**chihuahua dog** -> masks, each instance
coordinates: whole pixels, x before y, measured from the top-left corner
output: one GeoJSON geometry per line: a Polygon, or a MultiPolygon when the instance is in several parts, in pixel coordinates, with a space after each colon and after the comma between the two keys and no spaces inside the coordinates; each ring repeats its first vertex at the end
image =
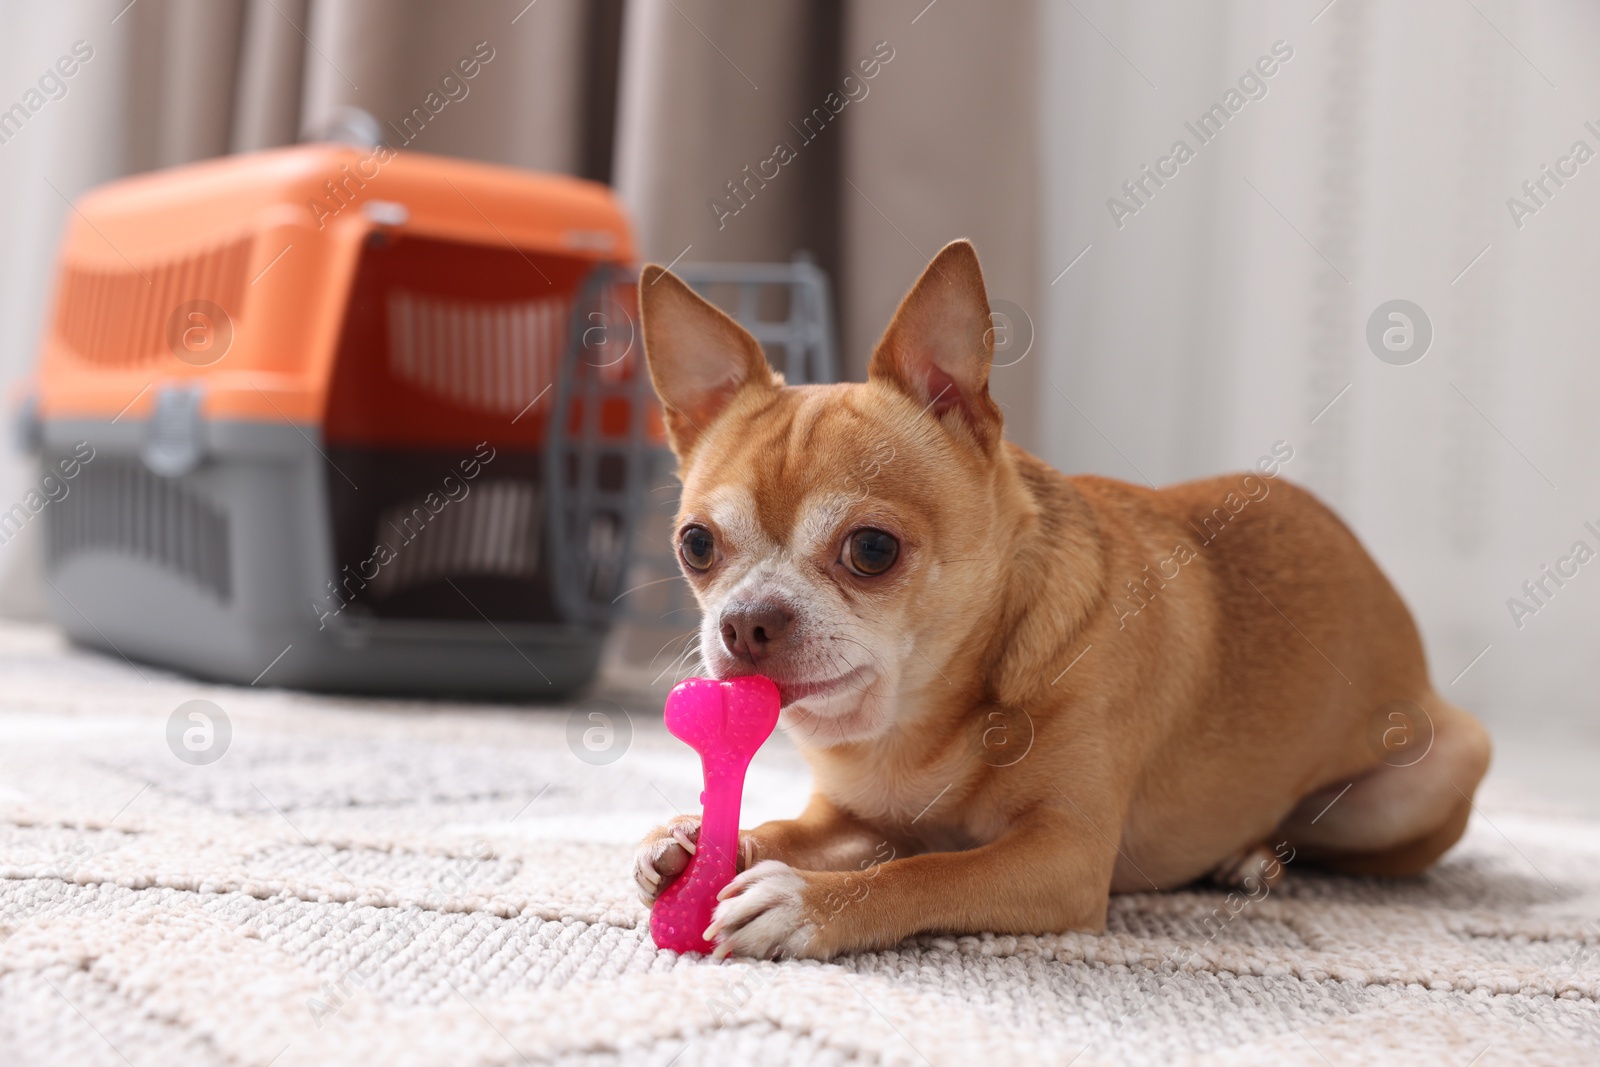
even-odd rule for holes
{"type": "MultiPolygon", "coordinates": [[[[646,267],[639,287],[645,352],[683,484],[675,550],[703,612],[699,655],[716,678],[762,673],[780,687],[783,726],[814,770],[815,793],[802,815],[741,832],[739,876],[724,890],[708,934],[720,955],[824,957],[891,946],[917,933],[1044,933],[1103,930],[1110,893],[1161,890],[1203,879],[1271,885],[1291,859],[1346,873],[1404,876],[1425,870],[1462,835],[1490,755],[1485,729],[1431,688],[1419,635],[1400,596],[1346,526],[1310,494],[1276,478],[1292,450],[1282,444],[1251,473],[1151,489],[1094,476],[1067,477],[1002,438],[1002,414],[987,390],[994,339],[984,281],[972,244],[956,240],[936,256],[903,300],[872,355],[866,383],[786,386],[751,335],[660,266],[646,267]]],[[[686,867],[700,819],[687,815],[651,832],[636,851],[636,878],[647,904],[686,867]]]]}

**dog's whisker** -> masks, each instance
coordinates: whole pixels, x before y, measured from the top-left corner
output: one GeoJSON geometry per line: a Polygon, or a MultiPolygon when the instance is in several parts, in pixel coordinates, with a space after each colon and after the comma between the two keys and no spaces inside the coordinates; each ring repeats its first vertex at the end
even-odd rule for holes
{"type": "Polygon", "coordinates": [[[860,647],[866,654],[866,659],[860,666],[851,668],[851,670],[858,670],[862,667],[870,667],[876,671],[879,667],[876,655],[870,647],[858,639],[845,635],[827,635],[827,639],[833,641],[847,641],[860,647]]]}
{"type": "MultiPolygon", "coordinates": [[[[690,634],[691,639],[684,648],[652,681],[652,685],[659,683],[662,678],[670,673],[675,675],[677,671],[689,656],[698,653],[699,633],[697,629],[690,634]]],[[[675,677],[675,684],[680,678],[675,677]]]]}
{"type": "Polygon", "coordinates": [[[832,641],[847,641],[860,647],[867,655],[869,663],[876,665],[877,657],[873,649],[864,642],[859,639],[847,634],[836,634],[823,635],[825,640],[832,641]]]}
{"type": "MultiPolygon", "coordinates": [[[[678,674],[676,681],[680,681],[696,672],[696,659],[699,655],[701,650],[699,634],[697,630],[695,639],[685,648],[684,653],[678,661],[677,670],[683,673],[678,674]]],[[[703,669],[703,660],[699,664],[703,669]]]]}
{"type": "Polygon", "coordinates": [[[655,655],[651,657],[650,664],[653,665],[662,653],[666,651],[669,646],[675,642],[692,639],[698,632],[697,628],[675,635],[671,638],[660,647],[655,655]]]}
{"type": "MultiPolygon", "coordinates": [[[[844,667],[842,674],[847,677],[855,674],[860,668],[851,666],[848,660],[843,657],[836,651],[828,650],[828,654],[844,667]]],[[[871,686],[863,686],[859,684],[851,684],[846,687],[864,695],[868,694],[871,686]]]]}
{"type": "Polygon", "coordinates": [[[628,589],[613,599],[612,603],[614,604],[632,593],[642,589],[677,580],[684,580],[683,575],[675,574],[666,577],[645,582],[628,589]]]}
{"type": "Polygon", "coordinates": [[[652,681],[652,685],[658,684],[664,677],[674,674],[683,659],[683,653],[680,653],[671,660],[655,677],[652,681]]]}
{"type": "MultiPolygon", "coordinates": [[[[672,664],[670,664],[656,675],[652,680],[651,685],[653,686],[659,683],[663,677],[667,675],[672,668],[672,664]]],[[[676,659],[672,662],[676,663],[676,659]]]]}
{"type": "Polygon", "coordinates": [[[839,677],[847,677],[854,673],[855,668],[851,666],[848,660],[842,656],[837,651],[830,649],[823,649],[824,654],[830,657],[839,670],[839,677]]]}

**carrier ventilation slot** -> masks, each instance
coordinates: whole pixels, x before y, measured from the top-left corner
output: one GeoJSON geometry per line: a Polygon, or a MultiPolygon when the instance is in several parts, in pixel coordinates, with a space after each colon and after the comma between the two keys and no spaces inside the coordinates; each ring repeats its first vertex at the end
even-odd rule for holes
{"type": "Polygon", "coordinates": [[[80,552],[103,551],[135,556],[180,574],[225,602],[231,597],[228,520],[225,514],[176,482],[151,474],[140,462],[105,455],[83,469],[70,494],[50,508],[48,551],[52,569],[80,552]]]}
{"type": "MultiPolygon", "coordinates": [[[[418,294],[396,289],[388,295],[389,370],[398,379],[463,407],[516,416],[526,411],[554,381],[566,344],[572,303],[566,297],[551,297],[525,301],[481,303],[418,294]]],[[[539,407],[549,405],[546,395],[539,407]]]]}
{"type": "Polygon", "coordinates": [[[480,576],[529,579],[538,573],[542,509],[538,485],[528,480],[502,480],[482,483],[459,501],[446,503],[437,513],[430,512],[422,498],[385,511],[377,523],[376,542],[390,546],[393,554],[370,581],[374,596],[385,599],[405,590],[449,577],[480,576]]]}
{"type": "Polygon", "coordinates": [[[244,277],[251,249],[251,238],[244,239],[142,267],[109,269],[69,263],[64,270],[56,334],[81,357],[97,364],[126,366],[156,361],[170,351],[167,340],[168,320],[181,305],[198,299],[215,303],[236,320],[240,314],[244,277]]]}

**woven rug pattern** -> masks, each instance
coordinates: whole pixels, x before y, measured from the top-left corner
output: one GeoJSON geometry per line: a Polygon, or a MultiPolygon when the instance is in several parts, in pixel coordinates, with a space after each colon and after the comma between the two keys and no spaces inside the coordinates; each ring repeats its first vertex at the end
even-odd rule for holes
{"type": "MultiPolygon", "coordinates": [[[[1464,842],[1430,875],[1404,884],[1295,871],[1264,899],[1242,902],[1214,889],[1116,897],[1105,935],[931,937],[832,963],[711,962],[654,950],[631,880],[631,844],[651,825],[696,803],[698,764],[648,713],[599,700],[561,709],[348,699],[207,684],[67,648],[46,629],[0,625],[0,1063],[9,1065],[614,1064],[1309,1064],[1433,1063],[1467,1065],[1600,1063],[1600,827],[1489,783],[1464,842]],[[232,736],[215,763],[185,763],[170,742],[173,711],[195,699],[223,708],[232,736]],[[594,763],[583,732],[604,721],[620,756],[594,763]]],[[[747,793],[746,823],[796,812],[808,789],[804,766],[780,738],[761,753],[747,793]]]]}

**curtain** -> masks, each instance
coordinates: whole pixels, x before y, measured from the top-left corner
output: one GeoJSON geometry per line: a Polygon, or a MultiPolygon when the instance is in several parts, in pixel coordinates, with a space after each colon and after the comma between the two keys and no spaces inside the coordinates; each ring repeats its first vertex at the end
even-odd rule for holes
{"type": "Polygon", "coordinates": [[[1508,3],[1392,5],[1366,0],[1280,4],[1249,0],[1165,8],[1087,0],[1043,7],[1041,102],[1044,322],[1041,449],[1056,466],[1160,484],[1248,466],[1282,440],[1295,450],[1283,473],[1328,501],[1373,551],[1419,618],[1435,682],[1448,697],[1506,726],[1506,750],[1578,725],[1592,731],[1599,670],[1591,650],[1600,614],[1600,580],[1586,566],[1532,600],[1523,588],[1583,541],[1600,551],[1600,475],[1586,459],[1600,444],[1594,409],[1600,380],[1586,291],[1599,271],[1600,178],[1572,159],[1577,140],[1600,152],[1588,49],[1600,28],[1593,5],[1508,3]],[[1368,320],[1393,299],[1414,302],[1432,323],[1433,342],[1421,359],[1393,364],[1368,339],[1368,320]],[[1279,41],[1279,54],[1239,94],[1241,106],[1204,142],[1192,130],[1279,41]],[[1159,184],[1146,176],[1182,139],[1194,153],[1159,184]],[[1523,185],[1558,166],[1570,172],[1560,186],[1545,178],[1536,206],[1523,185]]]}
{"type": "MultiPolygon", "coordinates": [[[[659,261],[788,260],[796,251],[810,254],[834,280],[842,374],[862,380],[872,348],[904,292],[943,243],[965,235],[977,243],[992,295],[1016,310],[1004,323],[1010,352],[991,383],[1013,439],[1033,444],[1039,410],[1033,396],[1038,356],[1029,357],[1039,225],[1036,197],[1034,6],[1031,0],[822,3],[781,0],[761,6],[759,18],[735,0],[633,0],[624,28],[615,183],[638,225],[643,256],[659,261]]],[[[619,641],[620,659],[645,683],[660,676],[691,637],[696,614],[682,589],[673,584],[643,589],[628,601],[640,616],[619,641]]],[[[670,538],[672,493],[653,493],[645,543],[665,545],[670,538]]]]}
{"type": "MultiPolygon", "coordinates": [[[[833,278],[843,372],[857,379],[899,298],[940,245],[962,235],[977,241],[994,294],[1016,309],[1005,336],[1031,339],[1038,234],[1033,0],[820,0],[777,0],[759,7],[718,0],[77,0],[0,6],[0,89],[18,94],[79,41],[93,54],[16,135],[0,143],[0,189],[17,209],[0,215],[0,378],[13,385],[27,374],[48,305],[53,257],[72,197],[115,177],[227,153],[274,147],[348,128],[356,107],[377,119],[378,135],[404,147],[611,181],[632,211],[644,257],[661,261],[785,260],[807,253],[833,278]],[[417,131],[404,121],[460,59],[477,49],[491,56],[465,93],[417,131]]],[[[0,559],[0,611],[37,612],[34,532],[7,545],[0,559]]],[[[995,391],[1019,440],[1032,442],[1037,428],[1033,355],[996,374],[995,391]]],[[[10,453],[0,463],[0,497],[14,500],[30,475],[25,463],[10,453]]]]}

